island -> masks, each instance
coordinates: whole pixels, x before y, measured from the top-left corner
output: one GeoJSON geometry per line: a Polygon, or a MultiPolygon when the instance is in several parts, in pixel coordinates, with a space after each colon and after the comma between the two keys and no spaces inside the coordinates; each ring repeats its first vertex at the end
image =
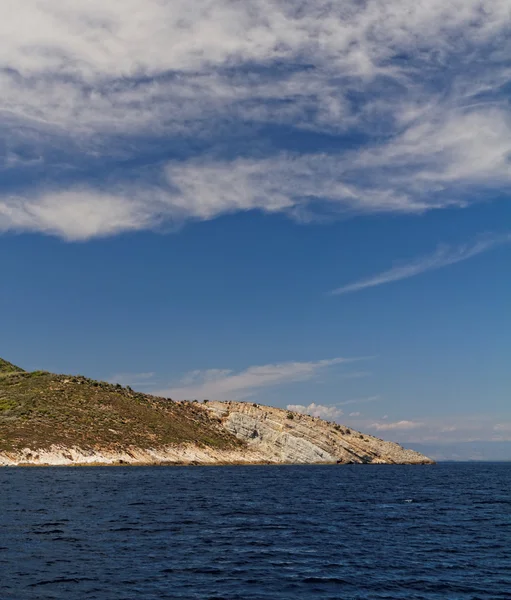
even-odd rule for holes
{"type": "Polygon", "coordinates": [[[42,371],[28,372],[0,358],[0,466],[159,465],[326,464],[433,464],[432,460],[417,452],[342,425],[299,413],[250,402],[218,401],[179,401],[138,392],[120,384],[98,381],[79,375],[60,375],[42,371]]]}

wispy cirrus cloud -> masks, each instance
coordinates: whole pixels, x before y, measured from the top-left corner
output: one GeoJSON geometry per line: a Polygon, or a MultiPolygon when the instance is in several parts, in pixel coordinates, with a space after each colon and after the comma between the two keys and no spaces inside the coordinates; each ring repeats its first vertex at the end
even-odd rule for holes
{"type": "Polygon", "coordinates": [[[371,395],[373,396],[358,398],[354,398],[344,401],[337,403],[338,406],[343,406],[355,404],[368,403],[375,402],[380,400],[380,396],[378,395],[371,395]]]}
{"type": "Polygon", "coordinates": [[[402,421],[383,423],[372,423],[371,428],[377,431],[382,431],[405,430],[412,430],[420,428],[424,426],[424,423],[416,421],[404,420],[400,420],[402,421]]]}
{"type": "Polygon", "coordinates": [[[480,93],[506,81],[506,47],[508,40],[503,36],[484,66],[473,60],[450,65],[446,58],[463,58],[468,45],[475,55],[509,29],[510,6],[508,0],[496,0],[481,7],[481,0],[458,0],[447,5],[437,0],[428,0],[411,6],[404,0],[392,0],[386,3],[332,2],[321,0],[307,10],[287,0],[258,0],[250,6],[221,0],[214,3],[198,0],[192,12],[185,0],[174,0],[171,4],[153,0],[77,0],[71,4],[63,0],[42,4],[36,0],[6,0],[2,7],[0,34],[4,43],[1,62],[4,111],[36,121],[91,131],[100,127],[147,130],[149,124],[168,126],[183,116],[187,127],[200,120],[208,126],[208,117],[242,105],[243,115],[262,120],[300,119],[300,124],[338,128],[353,115],[348,95],[339,90],[339,77],[352,89],[369,88],[378,77],[392,79],[403,87],[412,82],[424,88],[443,73],[457,74],[456,86],[460,95],[480,93]],[[482,76],[473,82],[467,74],[476,69],[482,76]],[[277,74],[267,69],[277,62],[280,68],[277,74]],[[407,62],[398,53],[407,53],[407,62]],[[305,109],[313,113],[307,119],[305,109]]]}
{"type": "Polygon", "coordinates": [[[250,367],[242,371],[237,372],[222,369],[196,370],[189,373],[181,380],[180,384],[163,390],[157,393],[176,399],[191,399],[240,400],[251,396],[263,389],[288,383],[310,380],[326,370],[333,367],[352,362],[358,359],[340,358],[334,358],[325,360],[306,362],[288,362],[250,367]]]}
{"type": "Polygon", "coordinates": [[[377,275],[342,286],[332,291],[331,295],[341,295],[358,291],[413,277],[425,272],[440,269],[469,259],[499,246],[511,243],[511,234],[503,234],[499,235],[491,234],[483,236],[471,243],[453,247],[446,245],[439,246],[435,253],[421,257],[409,263],[402,264],[394,267],[377,275]]]}
{"type": "Polygon", "coordinates": [[[375,418],[368,415],[349,415],[348,421],[351,426],[359,430],[382,436],[387,439],[404,443],[423,442],[433,442],[439,444],[480,440],[491,442],[511,440],[511,427],[505,415],[487,414],[464,414],[437,416],[429,416],[423,415],[417,418],[410,418],[403,414],[400,419],[396,414],[391,420],[387,417],[375,418]]]}
{"type": "Polygon", "coordinates": [[[0,231],[36,231],[70,240],[85,240],[126,231],[175,227],[189,220],[208,220],[227,213],[254,210],[285,214],[300,221],[350,214],[393,212],[416,214],[448,206],[462,207],[478,200],[486,190],[510,190],[511,120],[508,101],[511,6],[508,0],[470,0],[410,2],[403,0],[357,2],[320,0],[307,8],[287,0],[257,0],[251,3],[198,0],[192,10],[186,1],[134,0],[54,0],[50,2],[4,0],[0,9],[0,129],[4,146],[0,153],[0,171],[18,174],[17,183],[0,190],[0,231]],[[280,128],[299,136],[307,132],[339,137],[334,150],[317,145],[303,152],[293,143],[282,150],[280,128]]]}
{"type": "Polygon", "coordinates": [[[108,381],[115,384],[116,383],[127,386],[145,386],[150,385],[154,383],[154,379],[156,374],[153,372],[142,372],[140,373],[117,373],[108,378],[108,381]]]}

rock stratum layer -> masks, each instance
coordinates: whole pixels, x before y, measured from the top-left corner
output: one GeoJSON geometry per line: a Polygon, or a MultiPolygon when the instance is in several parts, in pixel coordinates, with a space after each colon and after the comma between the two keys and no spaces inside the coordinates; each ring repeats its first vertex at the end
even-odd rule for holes
{"type": "Polygon", "coordinates": [[[325,421],[319,418],[262,405],[256,405],[244,402],[209,402],[206,407],[220,418],[224,427],[238,438],[244,441],[250,450],[264,456],[268,462],[306,464],[327,463],[350,464],[356,463],[369,464],[426,464],[434,462],[421,454],[412,450],[405,449],[398,444],[355,431],[346,426],[325,421]]]}
{"type": "Polygon", "coordinates": [[[338,424],[272,407],[244,402],[178,402],[137,392],[119,385],[96,381],[80,376],[56,375],[44,372],[28,373],[0,359],[0,466],[42,465],[189,464],[369,464],[426,464],[434,462],[421,454],[338,424]]]}

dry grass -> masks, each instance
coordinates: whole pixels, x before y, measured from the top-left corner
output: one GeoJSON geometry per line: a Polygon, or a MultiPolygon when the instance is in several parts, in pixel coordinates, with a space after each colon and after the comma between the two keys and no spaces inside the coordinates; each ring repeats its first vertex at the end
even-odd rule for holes
{"type": "Polygon", "coordinates": [[[9,374],[15,372],[22,372],[24,371],[20,368],[8,362],[1,358],[0,359],[0,376],[4,374],[9,374]]]}
{"type": "Polygon", "coordinates": [[[24,448],[48,448],[55,444],[93,448],[125,449],[130,446],[153,448],[189,442],[199,445],[225,449],[237,448],[243,445],[239,440],[222,428],[218,420],[200,404],[188,402],[177,402],[135,392],[128,388],[92,380],[79,376],[56,375],[44,372],[28,373],[14,369],[9,371],[5,370],[0,377],[0,451],[13,450],[24,448]]]}

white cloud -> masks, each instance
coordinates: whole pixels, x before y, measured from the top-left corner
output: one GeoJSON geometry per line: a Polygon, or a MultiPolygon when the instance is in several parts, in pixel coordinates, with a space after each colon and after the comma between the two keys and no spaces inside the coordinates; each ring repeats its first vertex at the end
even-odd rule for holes
{"type": "Polygon", "coordinates": [[[199,384],[212,382],[224,379],[230,376],[234,371],[227,369],[214,369],[200,370],[196,369],[185,374],[180,381],[180,385],[185,386],[193,385],[199,383],[199,384]]]}
{"type": "Polygon", "coordinates": [[[378,185],[369,186],[358,182],[363,168],[357,165],[358,156],[300,155],[281,154],[267,159],[239,159],[228,161],[175,163],[168,166],[167,173],[170,183],[179,190],[174,200],[175,206],[192,216],[206,220],[222,213],[258,209],[267,212],[286,212],[302,221],[314,218],[319,203],[323,213],[397,212],[410,213],[419,213],[439,205],[437,200],[419,199],[407,193],[378,185]]]}
{"type": "Polygon", "coordinates": [[[38,231],[55,235],[74,241],[85,240],[91,237],[104,237],[120,231],[137,231],[157,224],[159,216],[154,207],[136,197],[121,196],[84,189],[78,189],[65,192],[46,193],[30,198],[9,197],[2,201],[0,196],[0,231],[19,230],[38,231]]]}
{"type": "Polygon", "coordinates": [[[494,426],[494,431],[499,432],[507,433],[511,433],[511,422],[507,422],[503,423],[499,423],[494,426]]]}
{"type": "Polygon", "coordinates": [[[373,423],[370,427],[379,431],[404,430],[410,430],[420,428],[424,426],[424,423],[415,421],[401,420],[402,421],[387,423],[373,423]]]}
{"type": "Polygon", "coordinates": [[[442,427],[440,430],[440,433],[451,433],[457,430],[457,427],[453,425],[449,426],[442,427]]]}
{"type": "MultiPolygon", "coordinates": [[[[370,397],[353,399],[336,403],[335,405],[323,405],[314,403],[314,402],[308,405],[302,405],[288,404],[287,406],[288,410],[319,417],[329,420],[336,420],[344,414],[343,410],[339,407],[347,405],[362,403],[373,402],[379,400],[380,396],[372,396],[370,397]]],[[[351,417],[359,417],[363,414],[359,412],[353,412],[348,414],[351,417]]]]}
{"type": "MultiPolygon", "coordinates": [[[[42,3],[37,0],[3,0],[0,24],[3,49],[0,65],[12,79],[2,85],[7,91],[16,83],[21,102],[12,106],[13,111],[32,113],[47,121],[60,120],[65,113],[72,124],[77,125],[77,108],[88,108],[103,121],[114,111],[117,103],[109,100],[116,97],[124,81],[174,72],[192,104],[207,95],[196,96],[191,89],[212,73],[222,77],[222,68],[278,61],[293,64],[301,60],[310,65],[308,78],[293,85],[284,80],[289,89],[286,95],[278,79],[257,77],[241,81],[235,72],[217,95],[226,101],[235,100],[248,88],[254,98],[253,87],[263,89],[256,97],[274,96],[277,88],[283,98],[315,97],[319,115],[345,114],[344,99],[335,85],[335,77],[358,77],[363,84],[383,74],[401,79],[414,74],[412,65],[409,74],[405,63],[393,64],[392,59],[401,52],[419,60],[432,71],[447,67],[446,57],[460,53],[470,44],[477,50],[478,46],[491,42],[508,28],[510,6],[507,0],[486,1],[482,12],[480,0],[458,0],[447,5],[439,0],[429,0],[412,6],[405,0],[392,0],[387,3],[320,0],[306,10],[286,0],[259,0],[249,5],[221,0],[197,0],[192,10],[185,0],[174,0],[170,3],[157,0],[76,0],[71,4],[63,0],[42,3]],[[41,96],[39,105],[27,103],[26,98],[41,96]],[[101,86],[105,81],[115,81],[117,86],[101,86]],[[28,88],[26,94],[19,93],[21,83],[28,88]],[[315,82],[305,86],[305,93],[300,91],[309,78],[315,82]],[[57,87],[47,80],[61,78],[57,87]]],[[[127,121],[144,122],[144,110],[140,100],[157,98],[172,105],[175,94],[166,93],[165,82],[149,80],[147,85],[126,85],[126,91],[134,101],[126,103],[127,121]]],[[[495,71],[499,63],[498,56],[488,61],[495,71]]],[[[429,73],[424,70],[415,77],[426,79],[429,73]]],[[[505,54],[505,37],[498,49],[505,54]]],[[[479,69],[488,78],[489,67],[479,69]]]]}
{"type": "Polygon", "coordinates": [[[349,362],[355,359],[335,358],[313,362],[289,362],[250,367],[240,372],[236,373],[230,370],[219,370],[193,371],[184,378],[185,384],[175,387],[158,392],[161,395],[171,397],[175,399],[194,399],[237,400],[249,397],[264,388],[293,382],[310,380],[324,370],[337,365],[349,362]]]}
{"type": "Polygon", "coordinates": [[[195,2],[150,0],[51,0],[3,0],[0,9],[0,127],[5,148],[2,169],[47,165],[79,174],[75,166],[88,157],[138,157],[144,145],[171,139],[185,143],[203,140],[208,158],[175,161],[160,168],[161,159],[154,160],[150,174],[141,169],[136,183],[67,184],[50,175],[42,193],[37,185],[15,196],[0,197],[0,230],[38,231],[76,240],[178,223],[188,219],[210,219],[228,212],[252,210],[283,212],[303,221],[319,214],[391,212],[419,213],[435,208],[466,205],[487,189],[510,188],[511,121],[504,86],[511,80],[509,28],[511,5],[510,0],[390,1],[321,0],[306,8],[286,0],[257,0],[251,3],[199,0],[195,2]],[[361,134],[359,145],[349,152],[275,154],[258,128],[269,124],[319,132],[361,134]],[[244,140],[244,159],[226,159],[220,151],[230,135],[244,140]],[[62,155],[58,160],[52,155],[57,147],[62,155]]]}
{"type": "Polygon", "coordinates": [[[343,415],[343,411],[335,406],[329,406],[312,403],[306,406],[291,404],[287,405],[288,410],[316,417],[319,417],[326,420],[335,420],[343,415]]]}
{"type": "Polygon", "coordinates": [[[511,440],[511,426],[504,415],[486,414],[459,414],[454,416],[432,417],[424,416],[416,420],[400,420],[393,422],[386,422],[363,419],[357,422],[357,427],[363,431],[384,432],[384,437],[405,443],[420,442],[436,442],[440,443],[461,442],[468,442],[477,440],[496,441],[511,440]]]}
{"type": "Polygon", "coordinates": [[[476,440],[497,441],[511,440],[511,423],[507,420],[510,415],[482,414],[467,414],[445,415],[441,417],[423,415],[415,419],[399,418],[389,422],[387,415],[378,418],[362,415],[352,416],[348,421],[355,429],[401,443],[407,444],[435,442],[441,444],[459,442],[467,442],[476,440]]]}
{"type": "Polygon", "coordinates": [[[452,247],[446,245],[440,246],[434,254],[421,257],[409,263],[396,266],[375,276],[342,286],[332,291],[332,295],[341,295],[397,281],[418,275],[424,272],[438,269],[458,263],[480,254],[500,245],[511,243],[511,234],[496,235],[492,234],[481,237],[471,244],[452,247]]]}

